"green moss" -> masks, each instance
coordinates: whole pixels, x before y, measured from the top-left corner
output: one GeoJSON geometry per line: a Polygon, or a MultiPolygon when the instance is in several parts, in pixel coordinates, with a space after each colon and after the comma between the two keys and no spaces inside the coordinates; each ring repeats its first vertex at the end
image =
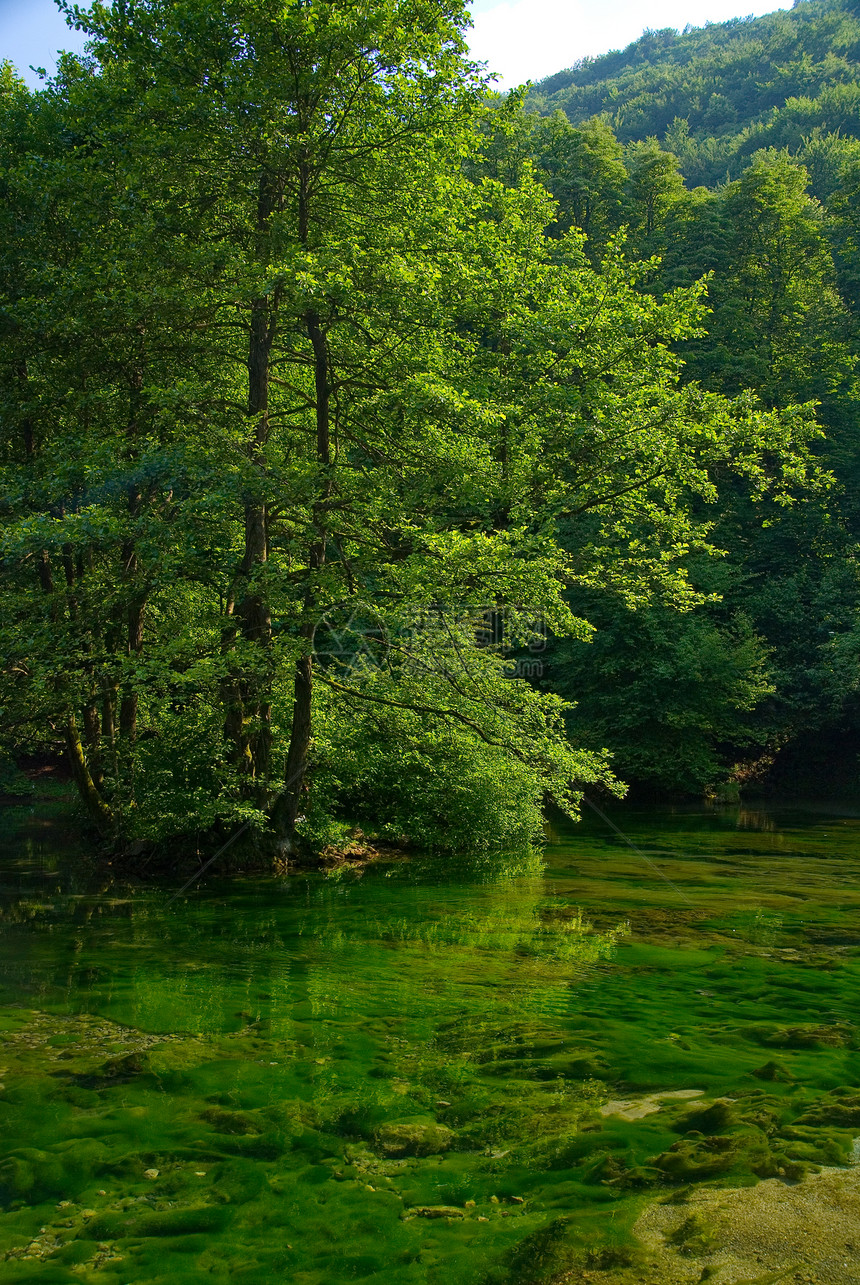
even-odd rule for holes
{"type": "Polygon", "coordinates": [[[39,1278],[97,1260],[102,1243],[121,1247],[122,1267],[91,1269],[106,1284],[287,1279],[311,1285],[378,1279],[389,1285],[549,1282],[566,1271],[601,1270],[642,1277],[631,1230],[643,1202],[669,1187],[677,1201],[700,1183],[747,1184],[772,1175],[795,1181],[816,1165],[848,1162],[860,1108],[860,1062],[851,1025],[860,1006],[860,959],[843,945],[847,935],[860,941],[860,903],[849,846],[817,847],[816,826],[788,834],[784,858],[769,832],[727,829],[724,814],[696,828],[686,818],[647,815],[633,837],[674,863],[673,881],[688,882],[693,909],[656,881],[633,855],[582,828],[540,868],[494,874],[487,867],[379,866],[352,880],[299,879],[226,886],[168,910],[157,892],[98,893],[83,919],[81,893],[26,898],[28,908],[0,939],[0,982],[11,1005],[0,1008],[0,1117],[8,1148],[0,1176],[0,1256],[27,1245],[43,1225],[67,1243],[42,1263],[8,1260],[39,1278]],[[600,1114],[608,1099],[639,1099],[671,1090],[703,1090],[701,1099],[667,1100],[639,1119],[600,1114]],[[576,928],[574,952],[559,908],[585,907],[596,929],[576,928]],[[405,1208],[459,1209],[462,1216],[400,1218],[405,1208]],[[634,936],[611,940],[601,931],[630,920],[634,936]],[[40,1011],[10,1006],[34,1004],[21,979],[38,982],[40,1011]],[[782,926],[755,920],[755,904],[763,900],[782,926]],[[827,859],[827,880],[812,881],[813,863],[827,859]]]}
{"type": "Polygon", "coordinates": [[[693,1212],[671,1233],[667,1237],[668,1242],[679,1247],[683,1253],[695,1256],[712,1253],[720,1247],[720,1239],[715,1228],[699,1212],[693,1212]]]}

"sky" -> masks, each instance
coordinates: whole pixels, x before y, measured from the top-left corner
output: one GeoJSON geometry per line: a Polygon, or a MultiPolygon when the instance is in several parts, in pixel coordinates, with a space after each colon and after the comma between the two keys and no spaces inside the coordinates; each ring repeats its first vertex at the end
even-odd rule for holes
{"type": "MultiPolygon", "coordinates": [[[[627,45],[647,28],[698,26],[749,14],[758,15],[791,6],[791,1],[780,3],[775,0],[541,0],[473,0],[474,27],[470,39],[472,54],[500,75],[500,89],[540,78],[571,65],[577,59],[627,45]]],[[[83,37],[68,29],[53,0],[0,0],[0,59],[9,58],[32,86],[38,84],[38,78],[28,69],[32,66],[54,70],[56,49],[80,49],[83,37]]]]}

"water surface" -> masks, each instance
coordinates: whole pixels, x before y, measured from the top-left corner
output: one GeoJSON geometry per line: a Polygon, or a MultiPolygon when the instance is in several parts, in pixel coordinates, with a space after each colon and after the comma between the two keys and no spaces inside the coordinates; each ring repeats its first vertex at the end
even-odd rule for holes
{"type": "Polygon", "coordinates": [[[394,863],[328,877],[304,874],[257,881],[210,879],[180,901],[168,890],[124,883],[91,866],[47,816],[8,813],[0,869],[0,1114],[5,1158],[0,1166],[0,1280],[77,1282],[273,1281],[323,1285],[360,1280],[406,1285],[487,1285],[550,1280],[572,1265],[635,1261],[630,1230],[643,1202],[693,1183],[752,1183],[765,1176],[797,1181],[810,1166],[850,1163],[860,1127],[860,1058],[855,1023],[860,995],[860,810],[736,809],[615,812],[635,851],[597,817],[558,829],[542,857],[394,863]],[[692,1090],[635,1119],[644,1097],[692,1090]]]}

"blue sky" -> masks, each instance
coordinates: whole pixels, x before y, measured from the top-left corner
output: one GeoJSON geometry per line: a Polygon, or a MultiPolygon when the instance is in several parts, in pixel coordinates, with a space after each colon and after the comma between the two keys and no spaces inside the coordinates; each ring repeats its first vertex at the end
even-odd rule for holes
{"type": "MultiPolygon", "coordinates": [[[[500,86],[509,86],[528,79],[537,79],[567,66],[580,57],[618,48],[637,38],[645,28],[697,26],[751,13],[758,15],[792,5],[768,0],[535,0],[533,0],[474,0],[472,7],[475,24],[471,39],[472,53],[501,75],[500,86]]],[[[31,64],[53,70],[57,48],[79,49],[82,37],[68,29],[52,0],[0,0],[0,58],[9,58],[32,85],[38,81],[28,69],[31,64]]]]}

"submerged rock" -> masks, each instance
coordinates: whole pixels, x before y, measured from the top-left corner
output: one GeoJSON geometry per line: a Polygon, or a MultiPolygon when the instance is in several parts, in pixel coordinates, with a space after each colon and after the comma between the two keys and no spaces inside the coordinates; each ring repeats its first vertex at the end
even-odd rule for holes
{"type": "Polygon", "coordinates": [[[788,1070],[772,1060],[751,1072],[752,1076],[760,1080],[767,1082],[789,1082],[794,1078],[788,1070]]]}
{"type": "Polygon", "coordinates": [[[383,1125],[377,1133],[377,1144],[384,1154],[390,1156],[413,1156],[417,1157],[438,1154],[451,1148],[455,1136],[451,1130],[444,1126],[434,1123],[414,1123],[406,1122],[383,1125]]]}
{"type": "Polygon", "coordinates": [[[416,1206],[405,1210],[402,1216],[403,1220],[414,1217],[420,1217],[432,1219],[451,1218],[463,1219],[466,1215],[466,1211],[456,1206],[437,1205],[439,1206],[416,1206]]]}

